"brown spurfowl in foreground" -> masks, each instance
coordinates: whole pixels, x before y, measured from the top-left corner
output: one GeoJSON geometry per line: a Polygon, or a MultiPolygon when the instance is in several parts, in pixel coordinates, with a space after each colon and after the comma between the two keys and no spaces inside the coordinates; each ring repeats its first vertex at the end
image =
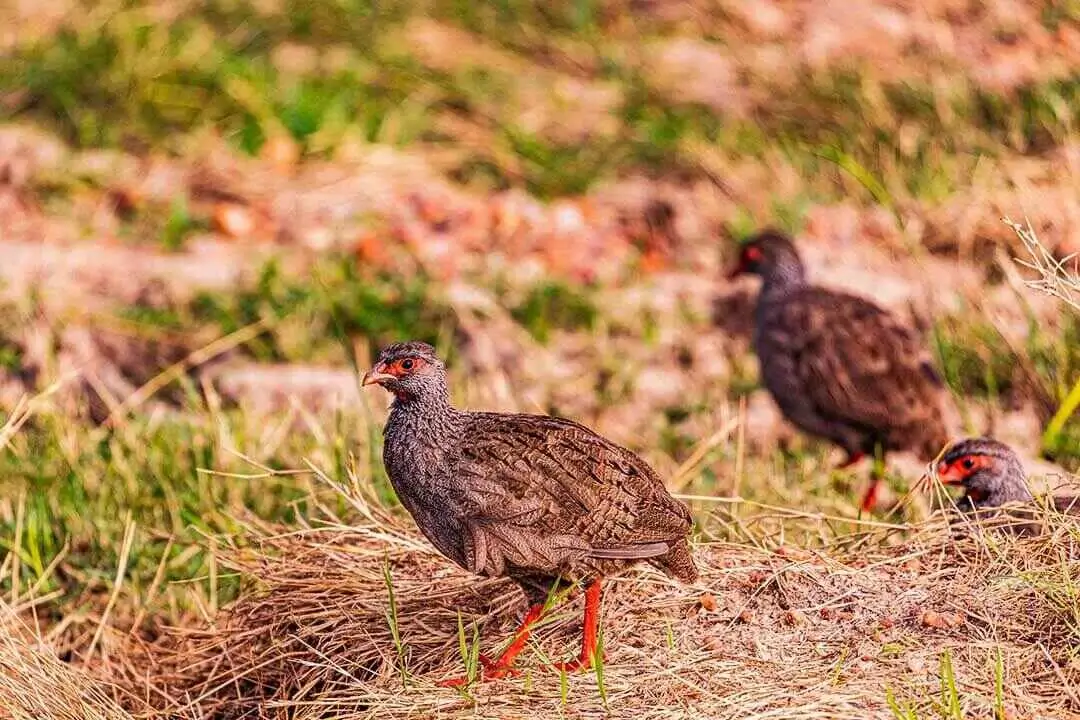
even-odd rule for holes
{"type": "Polygon", "coordinates": [[[393,487],[425,536],[441,552],[462,567],[479,575],[509,577],[523,589],[531,605],[508,647],[494,660],[482,659],[484,678],[510,675],[515,657],[521,652],[553,586],[560,581],[586,584],[582,650],[576,660],[555,665],[557,669],[571,671],[589,666],[596,650],[601,578],[644,559],[684,583],[697,577],[687,539],[692,520],[687,508],[669,494],[655,472],[640,457],[574,422],[549,416],[461,411],[450,406],[445,368],[431,346],[416,341],[386,347],[362,384],[377,383],[395,395],[384,433],[384,463],[393,487]]]}
{"type": "Polygon", "coordinates": [[[730,276],[746,273],[760,275],[763,282],[756,309],[753,344],[760,363],[762,380],[787,419],[807,433],[830,440],[845,450],[849,458],[840,467],[852,465],[867,455],[881,454],[882,464],[875,463],[871,484],[861,503],[865,512],[874,507],[886,451],[912,450],[933,458],[949,439],[942,419],[943,385],[917,333],[893,315],[861,297],[810,285],[798,252],[789,237],[771,230],[758,234],[743,246],[739,263],[730,276]]]}
{"type": "MultiPolygon", "coordinates": [[[[1021,461],[1011,447],[992,438],[980,437],[960,440],[951,445],[937,462],[936,475],[945,485],[960,485],[965,492],[956,505],[963,512],[979,512],[1013,504],[1031,504],[1035,501],[1027,485],[1025,473],[1021,461]]],[[[1012,524],[1014,528],[1025,534],[1034,534],[1042,528],[1032,514],[1015,507],[1009,515],[1019,521],[1012,524]]],[[[1080,498],[1073,496],[1056,496],[1049,499],[1048,505],[1058,512],[1080,516],[1080,498]]]]}

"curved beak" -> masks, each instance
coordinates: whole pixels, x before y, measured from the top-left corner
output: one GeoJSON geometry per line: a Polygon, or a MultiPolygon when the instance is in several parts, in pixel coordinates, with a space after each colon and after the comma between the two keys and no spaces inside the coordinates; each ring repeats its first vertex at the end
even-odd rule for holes
{"type": "Polygon", "coordinates": [[[961,484],[964,478],[962,474],[955,468],[948,465],[945,461],[941,461],[938,465],[936,471],[937,476],[943,484],[961,484]]]}
{"type": "Polygon", "coordinates": [[[386,366],[382,363],[378,363],[363,375],[362,382],[362,386],[367,386],[373,384],[381,384],[386,381],[394,379],[395,376],[385,372],[386,366]]]}

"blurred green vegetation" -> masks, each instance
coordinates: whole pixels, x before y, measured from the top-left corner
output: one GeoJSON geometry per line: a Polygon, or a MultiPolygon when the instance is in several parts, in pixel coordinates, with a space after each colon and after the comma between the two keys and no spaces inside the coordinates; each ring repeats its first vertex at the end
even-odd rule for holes
{"type": "Polygon", "coordinates": [[[956,76],[935,85],[883,80],[869,65],[801,74],[773,88],[768,78],[747,79],[762,91],[752,114],[724,113],[660,94],[642,70],[641,49],[672,28],[613,15],[599,3],[570,0],[549,4],[509,1],[480,5],[455,0],[370,2],[347,0],[320,3],[286,0],[269,12],[242,0],[207,0],[187,3],[165,23],[154,3],[134,2],[95,8],[44,39],[19,44],[0,66],[0,86],[18,90],[0,108],[0,118],[32,118],[53,128],[77,146],[180,150],[188,138],[210,128],[249,153],[257,152],[268,137],[284,130],[310,155],[327,155],[346,142],[376,142],[400,145],[461,146],[464,151],[449,172],[461,181],[487,187],[521,185],[542,196],[582,192],[599,180],[632,172],[698,172],[697,150],[705,145],[721,156],[765,159],[767,153],[781,151],[822,198],[854,191],[837,174],[852,175],[866,191],[865,199],[889,205],[902,197],[941,199],[966,182],[981,157],[1008,152],[1040,152],[1067,139],[1080,114],[1080,75],[1023,88],[1011,96],[991,94],[956,76]],[[614,83],[623,98],[610,112],[615,131],[562,142],[537,135],[522,125],[513,108],[521,67],[425,67],[403,33],[410,20],[427,17],[473,33],[494,48],[513,53],[537,73],[554,68],[581,79],[614,83]],[[445,116],[487,139],[485,150],[439,120],[445,116]]]}
{"type": "Polygon", "coordinates": [[[550,339],[552,331],[556,329],[573,330],[591,329],[599,313],[593,301],[584,293],[564,283],[552,281],[540,284],[530,289],[523,300],[511,308],[512,317],[528,330],[539,341],[546,342],[550,339]]]}
{"type": "MultiPolygon", "coordinates": [[[[1080,318],[1066,310],[1059,329],[1047,329],[1033,317],[1029,321],[1023,346],[1012,346],[994,325],[973,312],[946,316],[938,319],[934,326],[933,340],[944,378],[956,397],[963,402],[985,401],[994,406],[1018,407],[1031,402],[1045,422],[1064,403],[1080,377],[1080,318]]],[[[1043,449],[1047,457],[1073,469],[1080,468],[1080,418],[1074,418],[1065,424],[1043,449]]]]}

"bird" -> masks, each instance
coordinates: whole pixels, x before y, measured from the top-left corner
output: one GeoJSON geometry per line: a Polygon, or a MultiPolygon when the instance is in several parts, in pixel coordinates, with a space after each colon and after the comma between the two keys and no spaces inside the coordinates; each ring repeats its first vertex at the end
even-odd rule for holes
{"type": "Polygon", "coordinates": [[[962,439],[950,445],[937,462],[936,474],[943,484],[962,486],[964,493],[956,506],[963,511],[973,511],[980,507],[995,508],[1011,503],[1031,503],[1034,499],[1027,485],[1025,472],[1019,458],[1013,449],[1006,444],[988,437],[975,437],[962,439]]]}
{"type": "MultiPolygon", "coordinates": [[[[957,485],[963,488],[963,494],[956,504],[957,509],[968,514],[978,513],[979,517],[996,516],[1002,507],[1011,506],[1008,514],[1010,527],[1019,534],[1030,535],[1042,532],[1041,516],[1033,511],[1036,501],[1027,484],[1025,471],[1019,457],[1009,445],[989,437],[972,437],[959,440],[950,445],[936,462],[935,474],[944,485],[957,485]]],[[[1047,498],[1047,506],[1059,514],[1080,515],[1080,497],[1060,495],[1047,498]]]]}
{"type": "Polygon", "coordinates": [[[778,230],[766,229],[753,236],[742,247],[738,263],[729,274],[730,279],[745,274],[759,275],[763,281],[756,305],[752,343],[759,361],[762,381],[786,418],[805,433],[832,441],[848,454],[840,468],[850,467],[867,456],[878,458],[860,508],[866,513],[874,509],[886,452],[908,450],[934,457],[950,439],[943,419],[945,386],[917,332],[896,316],[862,297],[810,284],[803,262],[791,238],[778,230]]]}
{"type": "MultiPolygon", "coordinates": [[[[383,462],[394,491],[425,537],[445,556],[474,575],[509,578],[523,590],[530,607],[504,651],[493,659],[481,658],[480,679],[494,679],[515,674],[514,661],[528,640],[532,626],[545,614],[545,602],[554,588],[572,583],[586,587],[581,650],[575,660],[553,664],[556,670],[571,672],[591,666],[597,649],[602,578],[644,560],[685,584],[698,577],[689,542],[692,520],[688,507],[671,496],[654,470],[638,456],[574,421],[551,416],[459,410],[451,405],[445,364],[428,343],[410,341],[386,346],[361,381],[363,386],[378,384],[394,396],[384,429],[383,462]]],[[[468,678],[456,678],[442,684],[456,686],[467,684],[468,678]]]]}

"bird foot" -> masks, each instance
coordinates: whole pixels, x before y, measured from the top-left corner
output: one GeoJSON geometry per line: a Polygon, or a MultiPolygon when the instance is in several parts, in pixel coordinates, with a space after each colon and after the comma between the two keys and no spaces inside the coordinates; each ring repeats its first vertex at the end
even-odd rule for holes
{"type": "Polygon", "coordinates": [[[589,661],[579,658],[574,660],[562,662],[558,662],[545,666],[550,670],[554,672],[564,673],[572,673],[580,671],[592,664],[589,661]]]}
{"type": "Polygon", "coordinates": [[[573,660],[552,663],[543,667],[553,672],[563,672],[570,673],[582,671],[592,667],[593,663],[592,654],[587,656],[583,655],[573,660]]]}
{"type": "Polygon", "coordinates": [[[881,484],[881,478],[877,477],[873,477],[869,486],[866,491],[860,504],[861,512],[867,514],[871,513],[877,506],[879,491],[881,484]]]}
{"type": "MultiPolygon", "coordinates": [[[[515,668],[511,664],[493,660],[482,654],[478,658],[480,668],[473,680],[479,682],[510,677],[520,676],[521,671],[515,668]]],[[[440,681],[436,684],[441,687],[461,688],[471,684],[468,675],[440,681]]]]}
{"type": "MultiPolygon", "coordinates": [[[[529,609],[519,626],[512,641],[494,661],[484,654],[478,654],[479,671],[473,679],[481,681],[517,676],[521,672],[513,667],[514,660],[524,648],[530,636],[530,628],[543,614],[544,609],[542,605],[536,604],[529,609]]],[[[470,679],[466,676],[439,682],[439,685],[446,687],[462,687],[470,684],[470,679]]]]}

